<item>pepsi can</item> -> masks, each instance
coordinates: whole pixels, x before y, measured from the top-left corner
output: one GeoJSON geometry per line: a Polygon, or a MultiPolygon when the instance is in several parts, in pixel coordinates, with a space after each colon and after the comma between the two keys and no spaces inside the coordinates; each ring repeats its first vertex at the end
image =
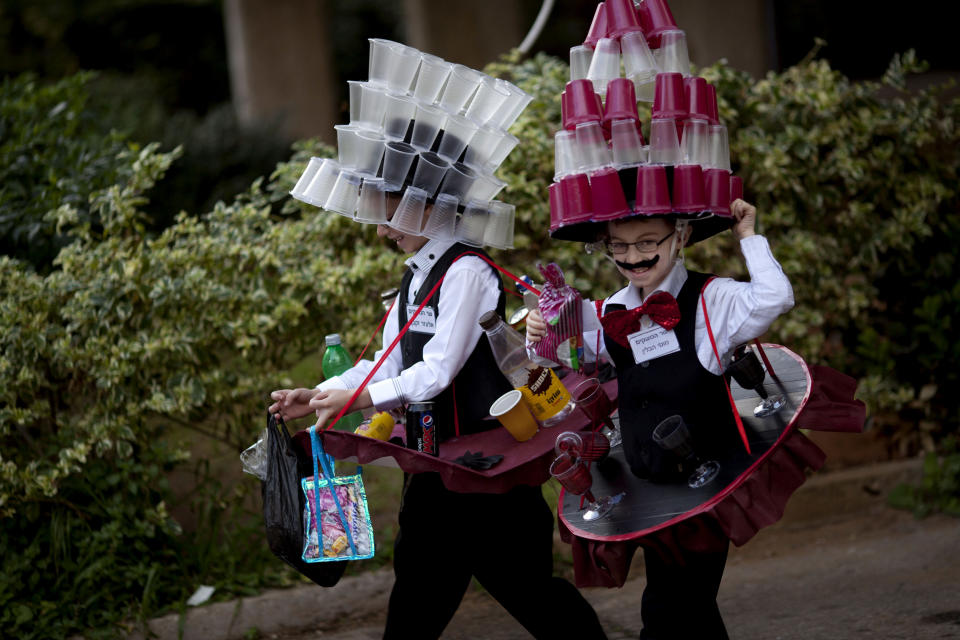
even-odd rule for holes
{"type": "Polygon", "coordinates": [[[434,417],[434,402],[416,402],[409,405],[406,412],[406,439],[407,447],[434,456],[439,456],[439,437],[434,417]]]}

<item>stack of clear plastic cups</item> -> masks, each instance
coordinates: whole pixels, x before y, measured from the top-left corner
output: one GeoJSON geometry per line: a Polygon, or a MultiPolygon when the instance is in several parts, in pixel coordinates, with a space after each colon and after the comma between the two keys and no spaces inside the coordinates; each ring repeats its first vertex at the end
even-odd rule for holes
{"type": "Polygon", "coordinates": [[[338,160],[341,167],[348,169],[357,167],[359,144],[356,136],[361,129],[354,125],[335,125],[335,129],[337,137],[337,142],[338,160]]]}
{"type": "Polygon", "coordinates": [[[448,169],[439,188],[439,192],[455,196],[463,201],[470,190],[477,176],[477,172],[466,165],[458,162],[451,165],[448,169]]]}
{"type": "Polygon", "coordinates": [[[366,82],[354,80],[348,80],[349,94],[349,111],[350,123],[357,123],[360,118],[363,86],[366,82]]]}
{"type": "Polygon", "coordinates": [[[403,187],[409,174],[411,166],[418,154],[416,148],[409,144],[401,141],[391,141],[386,143],[381,176],[387,190],[398,191],[403,187]]]}
{"type": "Polygon", "coordinates": [[[447,118],[447,112],[441,108],[418,103],[416,111],[415,120],[411,137],[411,144],[422,151],[430,151],[438,135],[443,128],[447,118]]]}
{"type": "Polygon", "coordinates": [[[416,100],[428,104],[435,103],[451,71],[453,65],[437,56],[422,53],[419,71],[414,86],[413,95],[416,100]]]}
{"type": "Polygon", "coordinates": [[[492,171],[498,167],[519,143],[519,139],[511,134],[504,132],[500,138],[496,147],[491,154],[486,165],[486,167],[492,171]]]}
{"type": "Polygon", "coordinates": [[[396,93],[387,93],[383,128],[384,136],[392,140],[404,140],[411,122],[415,118],[417,102],[407,96],[396,93]]]}
{"type": "Polygon", "coordinates": [[[708,165],[710,158],[709,124],[706,120],[698,119],[689,119],[684,122],[683,133],[681,140],[680,150],[681,162],[685,164],[693,164],[708,165]]]}
{"type": "Polygon", "coordinates": [[[324,159],[317,157],[311,157],[307,165],[295,184],[294,188],[290,191],[290,195],[297,199],[302,200],[302,197],[310,183],[322,165],[324,159]]]}
{"type": "Polygon", "coordinates": [[[419,157],[414,174],[412,185],[418,189],[423,190],[430,198],[435,194],[449,167],[450,163],[433,152],[422,152],[419,157]]]}
{"type": "Polygon", "coordinates": [[[578,45],[570,48],[570,81],[583,79],[587,78],[594,50],[584,45],[578,45]]]}
{"type": "Polygon", "coordinates": [[[341,171],[338,176],[324,205],[325,209],[347,217],[353,218],[357,206],[361,181],[361,177],[349,171],[341,171]]]}
{"type": "Polygon", "coordinates": [[[680,73],[684,76],[692,76],[685,32],[681,30],[673,30],[661,33],[661,45],[656,51],[658,65],[662,72],[673,72],[680,73]]]}
{"type": "Polygon", "coordinates": [[[480,125],[487,124],[496,113],[500,109],[510,96],[509,90],[504,87],[498,85],[494,78],[483,78],[466,109],[465,116],[480,125]]]}
{"type": "Polygon", "coordinates": [[[444,241],[454,239],[457,217],[457,209],[459,205],[459,199],[452,195],[446,194],[439,194],[436,199],[422,231],[423,236],[436,240],[444,241]]]}
{"type": "Polygon", "coordinates": [[[489,217],[488,203],[472,201],[468,203],[456,226],[455,235],[456,240],[470,246],[479,247],[483,245],[484,238],[489,217]]]}
{"type": "Polygon", "coordinates": [[[620,43],[625,77],[631,80],[634,84],[638,101],[653,102],[656,76],[659,71],[654,54],[652,53],[642,32],[631,32],[623,36],[620,43]]]}
{"type": "Polygon", "coordinates": [[[387,225],[402,233],[420,236],[428,194],[424,190],[409,186],[405,191],[396,210],[387,225]]]}
{"type": "Polygon", "coordinates": [[[485,231],[483,244],[500,249],[513,249],[515,210],[514,205],[498,201],[491,201],[488,206],[489,212],[489,217],[485,231]]]}
{"type": "Polygon", "coordinates": [[[681,162],[680,146],[678,138],[676,121],[669,118],[656,118],[651,121],[651,130],[649,152],[649,160],[650,164],[675,165],[681,162]]]}
{"type": "Polygon", "coordinates": [[[596,122],[587,122],[576,126],[576,138],[581,164],[579,168],[583,171],[588,171],[612,165],[612,159],[600,123],[596,122]]]}
{"type": "Polygon", "coordinates": [[[581,164],[579,157],[575,131],[568,131],[562,129],[555,134],[555,169],[554,180],[557,181],[565,176],[578,172],[581,164]]]}
{"type": "Polygon", "coordinates": [[[709,128],[709,161],[704,165],[710,168],[723,169],[727,171],[731,170],[727,128],[721,124],[719,125],[711,125],[709,128]]]}
{"type": "Polygon", "coordinates": [[[497,85],[502,87],[507,90],[509,96],[500,109],[488,120],[487,125],[504,131],[508,130],[533,99],[532,95],[528,94],[516,86],[511,83],[497,78],[497,85]]]}
{"type": "Polygon", "coordinates": [[[327,158],[323,160],[299,199],[303,201],[318,207],[323,208],[331,192],[339,174],[340,168],[337,162],[332,159],[327,158]]]}
{"type": "Polygon", "coordinates": [[[377,84],[383,86],[387,86],[390,77],[393,60],[393,48],[404,46],[399,43],[388,40],[377,38],[369,38],[368,78],[371,83],[377,84]]]}
{"type": "Polygon", "coordinates": [[[643,143],[642,136],[638,130],[637,121],[630,119],[619,119],[612,122],[611,127],[611,143],[614,167],[627,167],[647,163],[647,150],[643,143]]]}
{"type": "Polygon", "coordinates": [[[493,200],[506,185],[505,181],[499,179],[493,175],[488,173],[479,173],[476,177],[465,196],[463,200],[468,200],[486,201],[493,200]]]}
{"type": "Polygon", "coordinates": [[[376,176],[380,168],[381,161],[384,153],[384,149],[386,140],[381,134],[361,130],[356,133],[355,141],[357,145],[356,170],[365,176],[376,176]]]}
{"type": "Polygon", "coordinates": [[[459,160],[465,149],[479,129],[476,123],[468,117],[452,115],[447,118],[437,153],[442,157],[451,162],[455,162],[459,160]]]}
{"type": "Polygon", "coordinates": [[[618,41],[612,38],[603,38],[598,41],[593,54],[587,76],[592,83],[596,91],[602,96],[606,94],[607,84],[612,80],[620,77],[620,45],[618,41]]]}
{"type": "Polygon", "coordinates": [[[448,112],[458,114],[462,112],[484,77],[482,73],[461,65],[453,64],[439,101],[440,106],[448,112]]]}
{"type": "Polygon", "coordinates": [[[421,52],[414,48],[397,43],[395,47],[391,47],[392,59],[387,84],[390,89],[403,93],[410,93],[414,78],[417,74],[421,59],[421,52]]]}
{"type": "Polygon", "coordinates": [[[355,217],[356,221],[369,224],[387,224],[385,189],[383,179],[364,179],[362,183],[355,217]]]}
{"type": "Polygon", "coordinates": [[[357,121],[350,123],[362,128],[374,131],[380,131],[382,130],[387,101],[387,88],[367,83],[362,84],[362,92],[359,117],[357,121]]]}
{"type": "Polygon", "coordinates": [[[467,147],[464,156],[464,160],[467,164],[476,169],[481,169],[487,165],[502,140],[507,134],[503,131],[486,126],[482,126],[477,130],[470,143],[467,147]]]}

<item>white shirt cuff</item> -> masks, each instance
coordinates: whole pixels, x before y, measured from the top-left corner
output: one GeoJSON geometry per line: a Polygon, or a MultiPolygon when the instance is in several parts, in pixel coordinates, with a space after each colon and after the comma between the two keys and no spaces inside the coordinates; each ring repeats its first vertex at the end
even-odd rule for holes
{"type": "Polygon", "coordinates": [[[370,383],[366,388],[369,392],[371,401],[374,407],[379,411],[386,411],[397,407],[403,404],[402,392],[398,388],[399,378],[391,378],[386,380],[370,383]]]}
{"type": "Polygon", "coordinates": [[[316,385],[315,388],[324,391],[332,389],[347,390],[349,388],[340,376],[335,376],[316,385]]]}

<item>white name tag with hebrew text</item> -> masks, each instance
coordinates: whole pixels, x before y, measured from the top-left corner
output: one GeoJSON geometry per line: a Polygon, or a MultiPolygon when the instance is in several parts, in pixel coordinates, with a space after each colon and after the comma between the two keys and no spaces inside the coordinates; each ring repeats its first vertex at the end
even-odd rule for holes
{"type": "Polygon", "coordinates": [[[668,330],[654,323],[651,327],[636,332],[627,336],[633,355],[634,359],[637,364],[679,351],[679,343],[674,330],[668,330]]]}
{"type": "MultiPolygon", "coordinates": [[[[415,332],[434,335],[436,332],[436,321],[434,309],[426,305],[416,317],[408,330],[415,332]]],[[[415,314],[419,305],[407,305],[407,317],[410,318],[415,314]]]]}

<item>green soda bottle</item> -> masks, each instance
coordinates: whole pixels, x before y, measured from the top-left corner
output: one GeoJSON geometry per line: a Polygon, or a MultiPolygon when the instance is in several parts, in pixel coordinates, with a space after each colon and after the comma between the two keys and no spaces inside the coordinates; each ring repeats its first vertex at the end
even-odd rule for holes
{"type": "MultiPolygon", "coordinates": [[[[322,358],[322,369],[325,379],[329,379],[342,373],[353,366],[353,362],[341,343],[341,338],[339,334],[330,334],[325,337],[326,348],[322,358]]],[[[357,411],[345,415],[337,422],[336,429],[354,431],[363,420],[362,412],[357,411]]]]}

